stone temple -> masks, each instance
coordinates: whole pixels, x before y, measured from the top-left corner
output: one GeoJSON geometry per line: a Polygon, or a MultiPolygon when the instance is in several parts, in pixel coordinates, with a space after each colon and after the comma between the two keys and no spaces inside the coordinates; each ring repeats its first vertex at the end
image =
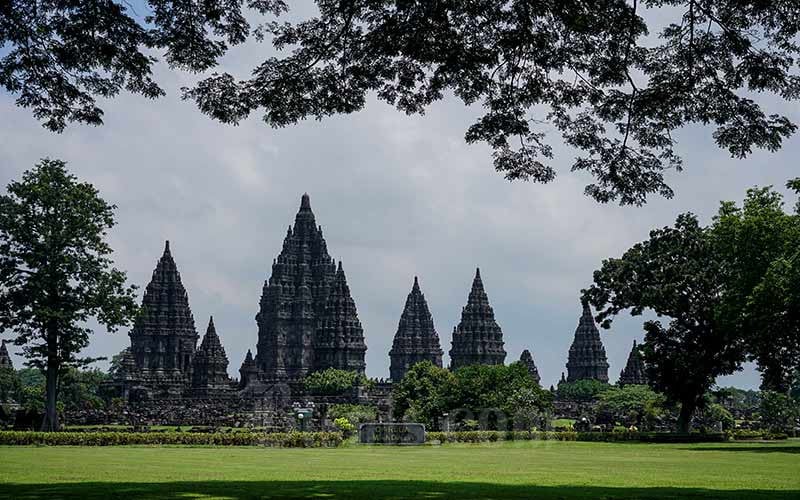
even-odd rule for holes
{"type": "Polygon", "coordinates": [[[442,367],[442,352],[438,335],[435,329],[432,316],[425,298],[421,291],[417,277],[415,277],[412,289],[408,296],[403,310],[389,355],[390,359],[390,377],[392,381],[398,382],[404,377],[406,372],[415,364],[422,361],[429,361],[438,367],[442,367]]]}
{"type": "Polygon", "coordinates": [[[0,342],[0,369],[14,369],[13,363],[10,356],[9,352],[7,349],[5,339],[0,342]]]}
{"type": "Polygon", "coordinates": [[[535,381],[537,385],[540,385],[541,379],[537,366],[536,366],[532,355],[528,349],[524,349],[520,357],[520,362],[524,364],[527,368],[530,375],[535,381]]]}
{"type": "Polygon", "coordinates": [[[461,322],[453,329],[452,347],[450,351],[451,369],[477,364],[496,365],[503,364],[506,356],[504,348],[503,333],[496,321],[481,279],[480,269],[477,269],[466,306],[462,310],[461,322]]]}
{"type": "Polygon", "coordinates": [[[200,346],[196,352],[193,360],[192,381],[192,394],[198,396],[212,396],[222,393],[228,393],[231,389],[231,381],[228,375],[228,359],[215,328],[213,318],[211,316],[207,329],[200,346]]]}
{"type": "Polygon", "coordinates": [[[174,396],[180,395],[192,380],[193,361],[198,338],[192,313],[189,306],[188,297],[167,241],[162,255],[145,290],[142,305],[142,312],[137,318],[129,335],[131,342],[130,352],[133,358],[139,382],[148,392],[174,396]]]}
{"type": "Polygon", "coordinates": [[[633,345],[626,364],[625,368],[621,371],[618,383],[620,386],[629,385],[647,385],[648,382],[645,371],[645,365],[637,344],[634,339],[633,345]]]}
{"type": "Polygon", "coordinates": [[[281,252],[273,263],[271,277],[264,283],[260,305],[260,310],[256,317],[258,328],[258,339],[255,363],[258,370],[257,379],[263,383],[296,382],[312,371],[334,368],[364,373],[366,345],[363,332],[341,263],[337,267],[328,252],[321,226],[317,226],[308,195],[304,194],[293,226],[288,229],[281,252]]]}
{"type": "Polygon", "coordinates": [[[567,382],[572,382],[587,379],[593,379],[608,383],[608,371],[609,365],[607,361],[606,353],[588,303],[583,302],[583,311],[576,329],[573,342],[569,350],[568,361],[566,365],[568,371],[567,382]]]}
{"type": "Polygon", "coordinates": [[[133,400],[159,398],[178,398],[188,395],[215,396],[233,391],[233,383],[227,375],[228,361],[211,318],[201,345],[197,348],[198,335],[186,290],[183,284],[168,241],[145,290],[140,313],[129,334],[131,345],[119,354],[113,382],[114,389],[122,396],[133,400]]]}

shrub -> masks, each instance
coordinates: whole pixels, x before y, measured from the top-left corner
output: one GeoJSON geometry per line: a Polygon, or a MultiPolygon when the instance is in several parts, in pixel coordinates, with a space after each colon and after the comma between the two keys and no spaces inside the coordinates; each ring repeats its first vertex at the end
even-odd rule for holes
{"type": "Polygon", "coordinates": [[[602,393],[612,388],[608,383],[592,379],[588,379],[571,382],[559,382],[557,389],[557,396],[559,400],[580,401],[593,401],[602,393]]]}
{"type": "Polygon", "coordinates": [[[327,413],[328,417],[335,419],[344,418],[350,422],[354,427],[361,423],[369,422],[373,422],[377,420],[377,407],[370,405],[348,404],[335,404],[330,407],[327,413]]]}
{"type": "Polygon", "coordinates": [[[353,432],[355,431],[355,427],[348,419],[343,417],[339,417],[334,420],[334,426],[340,431],[349,436],[353,432]]]}
{"type": "Polygon", "coordinates": [[[314,432],[264,433],[245,432],[225,433],[184,433],[170,432],[148,433],[118,432],[59,432],[53,433],[18,431],[0,432],[0,445],[95,446],[136,445],[192,445],[292,447],[335,447],[342,443],[342,435],[337,432],[314,432]]]}
{"type": "Polygon", "coordinates": [[[706,434],[694,433],[690,434],[633,432],[626,430],[612,432],[555,432],[533,431],[474,431],[452,432],[427,432],[427,440],[436,440],[442,443],[452,443],[456,442],[471,443],[518,440],[527,441],[533,440],[607,442],[617,442],[634,441],[660,443],[720,442],[727,440],[727,436],[721,433],[715,434],[706,434]]]}
{"type": "Polygon", "coordinates": [[[303,382],[305,390],[314,395],[338,395],[364,384],[368,382],[365,376],[361,375],[354,371],[348,371],[331,368],[320,371],[314,372],[306,376],[303,382]]]}

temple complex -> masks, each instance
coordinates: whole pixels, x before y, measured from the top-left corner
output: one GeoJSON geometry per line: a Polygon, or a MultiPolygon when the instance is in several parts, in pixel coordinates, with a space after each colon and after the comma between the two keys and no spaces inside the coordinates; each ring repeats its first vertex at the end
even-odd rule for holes
{"type": "Polygon", "coordinates": [[[438,367],[442,367],[442,352],[438,335],[435,329],[433,319],[424,295],[421,291],[416,275],[412,289],[407,298],[389,354],[390,360],[390,377],[392,381],[398,382],[404,377],[406,372],[415,364],[422,361],[429,361],[438,367]]]}
{"type": "Polygon", "coordinates": [[[645,365],[642,357],[636,342],[634,339],[633,345],[626,364],[625,368],[621,371],[618,383],[620,386],[629,385],[647,385],[648,382],[645,371],[645,365]]]}
{"type": "Polygon", "coordinates": [[[573,342],[569,350],[566,382],[573,382],[578,380],[591,379],[608,382],[608,371],[609,365],[607,361],[606,353],[588,303],[583,301],[583,311],[576,329],[573,342]]]}
{"type": "Polygon", "coordinates": [[[293,226],[288,229],[281,252],[273,263],[271,277],[264,283],[260,305],[260,310],[256,317],[258,328],[257,352],[255,360],[258,370],[258,380],[267,385],[279,382],[297,382],[310,372],[331,367],[364,371],[366,346],[361,325],[341,266],[337,269],[327,250],[321,227],[317,226],[308,195],[304,194],[293,226]]]}
{"type": "Polygon", "coordinates": [[[213,317],[211,317],[205,334],[200,345],[195,354],[193,362],[192,381],[192,394],[199,396],[211,396],[223,393],[227,393],[232,390],[231,383],[227,370],[228,366],[228,359],[215,328],[213,317]]]}
{"type": "Polygon", "coordinates": [[[527,368],[531,376],[535,381],[537,385],[540,385],[541,379],[540,375],[533,359],[532,355],[528,349],[524,349],[520,357],[520,362],[524,364],[527,368]]]}
{"type": "MultiPolygon", "coordinates": [[[[141,311],[129,333],[130,343],[112,362],[112,381],[107,384],[117,395],[134,404],[148,421],[176,420],[163,415],[187,415],[192,422],[245,422],[259,427],[284,428],[294,405],[317,401],[321,405],[340,404],[369,404],[378,407],[385,418],[390,418],[392,388],[414,364],[426,360],[442,368],[443,352],[432,315],[416,276],[406,300],[389,353],[390,380],[375,380],[337,395],[307,393],[302,379],[311,372],[332,368],[366,374],[366,346],[364,330],[341,261],[337,265],[329,254],[321,228],[316,222],[307,193],[302,196],[294,224],[288,228],[280,254],[273,260],[270,277],[264,282],[256,319],[257,333],[254,350],[248,350],[240,367],[238,381],[228,375],[229,359],[212,317],[200,344],[186,290],[167,241],[143,295],[141,311]]],[[[479,364],[504,365],[506,355],[503,336],[477,268],[459,323],[453,330],[450,369],[479,364]]],[[[569,353],[565,383],[589,378],[607,382],[609,363],[588,303],[584,305],[569,353]]],[[[620,385],[646,383],[643,360],[635,343],[620,378],[620,385]]],[[[542,379],[530,350],[525,349],[519,359],[538,385],[542,379]]],[[[12,367],[5,343],[0,346],[0,367],[12,367]]]]}
{"type": "Polygon", "coordinates": [[[10,356],[9,352],[7,349],[5,339],[0,342],[0,369],[14,369],[13,363],[10,356]]]}
{"type": "Polygon", "coordinates": [[[451,369],[477,364],[496,365],[503,364],[506,356],[502,331],[496,321],[481,279],[480,270],[477,268],[466,306],[462,310],[461,322],[453,329],[452,347],[449,353],[451,361],[451,369]]]}

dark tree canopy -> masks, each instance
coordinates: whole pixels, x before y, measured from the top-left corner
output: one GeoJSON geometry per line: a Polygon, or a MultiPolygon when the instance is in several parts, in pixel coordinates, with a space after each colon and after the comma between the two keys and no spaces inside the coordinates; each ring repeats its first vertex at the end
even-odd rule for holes
{"type": "Polygon", "coordinates": [[[96,99],[115,97],[123,90],[153,99],[165,93],[152,78],[152,67],[157,60],[152,51],[161,52],[170,67],[197,73],[215,67],[229,46],[244,42],[252,30],[242,11],[243,4],[262,13],[279,14],[284,8],[282,0],[235,0],[189,1],[148,0],[136,8],[125,0],[12,0],[0,2],[0,45],[11,49],[0,60],[0,85],[17,97],[17,105],[30,109],[48,130],[62,132],[70,121],[101,125],[103,113],[96,99]]]}
{"type": "Polygon", "coordinates": [[[653,320],[644,322],[645,340],[642,346],[648,378],[655,389],[682,406],[678,424],[681,430],[686,431],[696,408],[705,406],[705,394],[713,385],[718,376],[730,374],[739,369],[745,355],[743,345],[726,326],[724,320],[719,316],[722,287],[721,279],[722,267],[715,254],[708,232],[691,213],[678,216],[674,226],[651,231],[649,239],[635,245],[620,258],[608,259],[594,275],[594,283],[585,293],[599,312],[598,317],[603,327],[608,327],[613,316],[627,309],[636,316],[648,310],[671,319],[668,324],[653,320]]]}
{"type": "MultiPolygon", "coordinates": [[[[800,367],[800,212],[792,214],[785,212],[782,196],[770,188],[754,188],[749,190],[741,208],[732,202],[724,202],[710,230],[721,260],[726,263],[725,284],[724,317],[733,318],[735,328],[740,331],[747,345],[749,360],[756,361],[762,374],[762,388],[785,393],[789,391],[795,371],[800,367]]],[[[788,182],[787,187],[799,188],[796,180],[788,182]]]]}
{"type": "MultiPolygon", "coordinates": [[[[695,409],[705,406],[705,395],[719,376],[734,373],[746,359],[757,361],[764,387],[788,394],[794,373],[800,366],[800,252],[800,214],[785,213],[781,194],[768,187],[750,189],[741,208],[732,202],[723,202],[712,224],[704,228],[693,214],[680,214],[674,226],[651,231],[649,239],[635,245],[619,258],[607,259],[594,275],[594,284],[583,293],[598,310],[598,320],[607,328],[614,316],[627,309],[635,316],[647,311],[669,319],[668,326],[653,320],[644,323],[645,339],[642,348],[649,377],[655,388],[682,405],[680,421],[685,430],[695,409]]],[[[796,181],[790,181],[789,187],[796,187],[796,181]]]]}
{"type": "Polygon", "coordinates": [[[126,2],[13,0],[0,6],[0,41],[12,50],[0,63],[0,83],[52,130],[62,130],[70,120],[99,124],[103,115],[94,98],[114,96],[123,89],[153,98],[164,93],[150,77],[155,54],[162,53],[170,66],[196,72],[214,69],[227,49],[251,37],[269,40],[282,54],[262,61],[247,78],[219,71],[183,91],[204,113],[220,121],[235,124],[257,111],[271,127],[283,127],[305,119],[359,111],[371,94],[409,114],[421,114],[433,103],[452,93],[466,104],[479,104],[485,111],[466,131],[467,142],[485,142],[493,149],[494,168],[508,178],[548,182],[555,177],[552,146],[559,138],[579,152],[571,170],[587,172],[592,179],[585,192],[599,201],[639,205],[652,193],[672,197],[663,172],[683,168],[672,133],[692,123],[711,126],[716,143],[735,157],[745,157],[755,148],[776,150],[797,127],[786,117],[764,108],[754,97],[763,93],[788,101],[800,98],[797,64],[800,3],[791,1],[695,0],[573,0],[534,2],[523,0],[433,1],[317,0],[318,14],[301,22],[279,23],[272,19],[287,8],[281,0],[220,0],[175,2],[146,0],[139,15],[126,2]],[[267,19],[254,27],[246,20],[247,8],[267,19]]]}
{"type": "Polygon", "coordinates": [[[126,274],[114,268],[110,255],[112,250],[106,241],[107,230],[114,225],[113,206],[104,201],[92,185],[78,182],[61,161],[44,159],[32,170],[25,172],[21,180],[12,182],[8,187],[8,194],[0,196],[0,334],[12,333],[15,344],[23,346],[23,352],[31,365],[44,370],[47,376],[45,430],[56,430],[58,426],[56,404],[60,377],[64,368],[85,364],[91,360],[78,357],[81,350],[87,346],[92,329],[86,323],[93,318],[111,332],[129,323],[137,309],[133,287],[126,287],[126,274]]]}

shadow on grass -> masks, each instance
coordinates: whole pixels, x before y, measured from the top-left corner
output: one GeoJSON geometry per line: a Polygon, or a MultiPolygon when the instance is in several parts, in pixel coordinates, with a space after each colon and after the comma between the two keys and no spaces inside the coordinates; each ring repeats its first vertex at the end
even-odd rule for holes
{"type": "Polygon", "coordinates": [[[502,485],[485,483],[415,481],[265,481],[261,482],[245,481],[168,482],[162,483],[107,483],[101,482],[34,484],[0,484],[0,499],[30,500],[75,499],[123,499],[144,500],[157,499],[174,500],[192,498],[219,498],[237,500],[260,498],[271,499],[332,498],[336,499],[417,498],[441,499],[446,498],[470,499],[523,498],[565,499],[580,498],[628,499],[701,498],[767,499],[800,498],[800,490],[771,491],[767,490],[716,490],[697,488],[656,487],[652,488],[614,488],[610,487],[502,485]]]}
{"type": "Polygon", "coordinates": [[[746,445],[738,445],[726,447],[702,447],[684,448],[684,450],[693,451],[733,452],[754,453],[777,453],[800,454],[800,446],[784,446],[767,444],[763,445],[757,445],[750,444],[746,445]]]}

